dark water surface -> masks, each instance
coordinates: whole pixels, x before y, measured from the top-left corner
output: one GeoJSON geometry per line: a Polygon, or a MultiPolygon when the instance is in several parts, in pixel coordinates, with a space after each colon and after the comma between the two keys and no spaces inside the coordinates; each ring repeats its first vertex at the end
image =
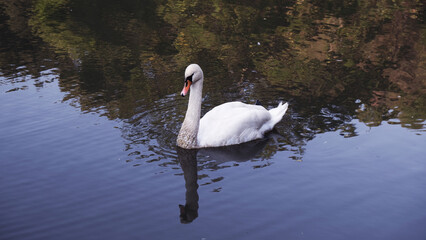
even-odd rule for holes
{"type": "Polygon", "coordinates": [[[426,239],[426,45],[425,6],[419,1],[270,1],[230,3],[226,1],[154,1],[10,0],[0,3],[0,239],[426,239]],[[187,98],[180,97],[185,66],[194,62],[200,64],[205,74],[203,113],[224,102],[237,100],[252,103],[259,99],[266,108],[276,106],[281,99],[290,103],[289,111],[268,138],[236,146],[195,151],[176,148],[175,141],[186,110],[187,98]]]}

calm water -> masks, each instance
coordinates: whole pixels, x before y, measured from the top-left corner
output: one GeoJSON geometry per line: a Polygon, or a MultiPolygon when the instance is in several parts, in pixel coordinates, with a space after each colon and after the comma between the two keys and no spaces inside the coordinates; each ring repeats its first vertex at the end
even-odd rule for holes
{"type": "Polygon", "coordinates": [[[289,1],[284,5],[274,1],[230,3],[226,1],[201,2],[151,1],[50,1],[8,0],[0,3],[0,239],[426,239],[426,45],[425,6],[418,1],[289,1]],[[238,100],[253,103],[258,100],[269,109],[283,99],[291,104],[284,118],[265,139],[236,146],[195,151],[176,148],[175,141],[186,110],[187,98],[180,97],[185,66],[193,62],[200,64],[205,74],[203,113],[223,102],[238,100]]]}

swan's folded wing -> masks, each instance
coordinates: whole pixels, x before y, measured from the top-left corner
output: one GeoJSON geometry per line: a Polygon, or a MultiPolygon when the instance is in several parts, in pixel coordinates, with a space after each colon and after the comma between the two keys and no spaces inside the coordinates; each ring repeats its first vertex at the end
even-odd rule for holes
{"type": "Polygon", "coordinates": [[[202,147],[221,146],[237,144],[257,139],[262,138],[265,130],[270,130],[268,126],[264,126],[270,121],[271,117],[270,113],[264,108],[262,106],[245,104],[240,102],[230,102],[217,106],[210,111],[201,119],[197,139],[198,145],[202,147]]]}

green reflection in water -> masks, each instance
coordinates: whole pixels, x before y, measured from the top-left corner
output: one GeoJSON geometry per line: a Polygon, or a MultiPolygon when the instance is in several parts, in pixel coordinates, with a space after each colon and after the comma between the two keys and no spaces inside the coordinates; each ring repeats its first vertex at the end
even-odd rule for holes
{"type": "MultiPolygon", "coordinates": [[[[2,73],[11,78],[17,66],[25,65],[28,72],[35,74],[52,65],[60,70],[60,89],[68,94],[64,101],[71,101],[85,112],[97,111],[111,119],[130,119],[129,124],[140,124],[141,115],[147,115],[155,136],[163,134],[160,140],[172,148],[174,136],[186,107],[183,101],[171,108],[167,105],[167,114],[160,119],[153,114],[146,113],[147,109],[164,110],[159,102],[163,100],[177,101],[174,94],[180,90],[184,67],[192,62],[200,63],[206,74],[204,112],[219,103],[234,100],[254,101],[259,98],[266,106],[276,105],[277,99],[291,100],[292,113],[278,131],[288,138],[284,141],[293,146],[300,146],[320,132],[340,130],[345,137],[356,136],[356,128],[349,122],[355,117],[371,126],[378,126],[384,120],[409,128],[423,130],[426,117],[426,50],[426,31],[424,27],[424,5],[415,0],[399,1],[289,1],[283,4],[279,1],[240,1],[233,3],[226,1],[127,1],[40,0],[36,1],[10,1],[2,4],[2,19],[6,24],[1,26],[7,48],[1,50],[2,73]],[[21,42],[20,46],[38,46],[28,55],[21,49],[13,49],[14,42],[21,42]],[[174,122],[166,132],[162,131],[166,122],[174,122]],[[55,59],[53,63],[42,59],[55,59]],[[44,64],[30,64],[38,61],[44,64]]],[[[137,132],[128,135],[138,136],[144,133],[137,132]]],[[[294,151],[304,152],[300,148],[294,151]]]]}

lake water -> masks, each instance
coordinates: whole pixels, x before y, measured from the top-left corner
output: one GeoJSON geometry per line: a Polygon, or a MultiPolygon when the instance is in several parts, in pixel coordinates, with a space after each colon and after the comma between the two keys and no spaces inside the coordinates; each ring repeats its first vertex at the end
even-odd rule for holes
{"type": "Polygon", "coordinates": [[[330,1],[246,2],[231,3],[227,1],[197,2],[157,1],[49,1],[9,0],[0,5],[0,239],[420,239],[426,239],[426,47],[425,6],[417,1],[330,1]],[[283,101],[289,101],[289,109],[283,119],[266,138],[240,145],[213,149],[187,150],[177,148],[175,141],[186,111],[188,98],[180,97],[186,65],[195,62],[202,66],[205,75],[202,114],[219,104],[236,100],[254,104],[258,100],[268,109],[283,101]]]}

